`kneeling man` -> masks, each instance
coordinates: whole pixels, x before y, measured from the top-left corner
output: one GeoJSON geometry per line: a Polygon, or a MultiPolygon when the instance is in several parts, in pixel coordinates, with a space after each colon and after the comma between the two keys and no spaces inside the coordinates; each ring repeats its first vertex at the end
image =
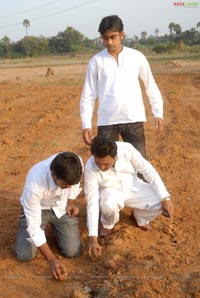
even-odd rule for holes
{"type": "Polygon", "coordinates": [[[49,157],[49,158],[38,163],[31,168],[27,176],[23,192],[20,199],[22,209],[19,223],[19,227],[14,247],[14,253],[18,260],[23,261],[31,261],[36,255],[38,249],[44,256],[49,263],[50,271],[54,278],[64,280],[67,273],[65,266],[62,263],[54,254],[47,243],[44,229],[50,224],[55,233],[58,246],[62,255],[66,257],[75,257],[81,255],[82,245],[79,233],[77,216],[79,209],[73,204],[74,200],[81,191],[80,182],[83,167],[82,162],[79,156],[71,152],[64,152],[57,154],[49,157]]]}

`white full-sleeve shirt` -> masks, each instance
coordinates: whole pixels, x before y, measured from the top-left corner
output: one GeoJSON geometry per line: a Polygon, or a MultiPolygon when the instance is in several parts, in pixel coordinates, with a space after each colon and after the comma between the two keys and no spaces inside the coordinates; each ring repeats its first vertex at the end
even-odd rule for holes
{"type": "Polygon", "coordinates": [[[89,236],[98,236],[99,205],[100,200],[99,193],[99,189],[107,187],[124,191],[131,191],[138,192],[138,198],[139,196],[139,192],[143,186],[143,182],[136,176],[138,172],[142,173],[144,177],[149,183],[149,185],[155,192],[160,199],[170,196],[160,176],[155,169],[147,160],[143,158],[139,151],[134,148],[130,143],[122,142],[116,142],[117,146],[117,154],[116,158],[115,165],[106,171],[101,171],[95,163],[93,156],[88,159],[85,166],[85,190],[87,205],[87,218],[88,230],[89,236]]]}
{"type": "Polygon", "coordinates": [[[71,188],[62,189],[57,185],[55,183],[51,175],[50,165],[52,160],[56,157],[57,154],[51,156],[47,159],[39,162],[31,168],[27,175],[25,184],[23,192],[21,196],[20,201],[24,211],[26,217],[27,225],[27,231],[30,236],[29,240],[35,244],[38,247],[46,242],[45,232],[41,228],[41,216],[42,210],[47,209],[52,209],[57,217],[57,218],[61,218],[66,212],[66,208],[68,199],[75,199],[81,191],[80,185],[79,183],[70,187],[71,188]]]}
{"type": "Polygon", "coordinates": [[[160,92],[152,74],[149,64],[146,58],[141,52],[124,46],[123,49],[118,55],[118,63],[112,55],[105,49],[91,58],[88,65],[80,103],[80,112],[83,129],[92,127],[92,117],[94,109],[94,105],[97,98],[98,98],[98,108],[97,113],[98,115],[97,126],[125,123],[142,122],[146,121],[145,109],[142,96],[142,92],[139,79],[143,81],[147,95],[149,99],[154,117],[158,117],[163,118],[163,100],[160,92]]]}

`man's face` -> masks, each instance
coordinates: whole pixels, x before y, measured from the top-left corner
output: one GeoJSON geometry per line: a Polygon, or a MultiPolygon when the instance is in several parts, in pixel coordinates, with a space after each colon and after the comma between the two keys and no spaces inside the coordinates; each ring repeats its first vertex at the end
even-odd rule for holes
{"type": "Polygon", "coordinates": [[[116,53],[120,52],[122,48],[121,41],[122,40],[124,36],[124,32],[114,31],[106,31],[101,37],[105,47],[106,47],[109,53],[116,53]]]}
{"type": "Polygon", "coordinates": [[[69,188],[72,186],[68,184],[70,183],[68,183],[63,180],[56,177],[53,171],[51,171],[52,177],[56,185],[57,185],[62,189],[69,188]]]}
{"type": "Polygon", "coordinates": [[[112,167],[114,166],[115,162],[115,158],[112,157],[108,155],[109,156],[103,157],[94,157],[94,160],[96,164],[99,168],[102,171],[106,171],[112,167]]]}

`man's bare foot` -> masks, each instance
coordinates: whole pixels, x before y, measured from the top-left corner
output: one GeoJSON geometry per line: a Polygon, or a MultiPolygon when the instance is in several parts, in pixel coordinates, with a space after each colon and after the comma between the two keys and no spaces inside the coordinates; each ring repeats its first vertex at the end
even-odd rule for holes
{"type": "Polygon", "coordinates": [[[111,237],[114,231],[113,227],[112,229],[107,229],[103,227],[102,226],[99,234],[99,236],[103,238],[107,237],[111,237]]]}
{"type": "Polygon", "coordinates": [[[145,231],[151,231],[152,229],[151,225],[149,224],[147,224],[143,226],[139,226],[139,228],[145,231]]]}

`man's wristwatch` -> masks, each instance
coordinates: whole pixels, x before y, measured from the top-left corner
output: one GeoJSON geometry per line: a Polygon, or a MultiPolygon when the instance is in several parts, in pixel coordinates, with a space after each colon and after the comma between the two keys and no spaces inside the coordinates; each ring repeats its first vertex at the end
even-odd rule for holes
{"type": "Polygon", "coordinates": [[[171,200],[170,197],[166,197],[162,199],[161,198],[161,202],[170,201],[171,200]]]}

